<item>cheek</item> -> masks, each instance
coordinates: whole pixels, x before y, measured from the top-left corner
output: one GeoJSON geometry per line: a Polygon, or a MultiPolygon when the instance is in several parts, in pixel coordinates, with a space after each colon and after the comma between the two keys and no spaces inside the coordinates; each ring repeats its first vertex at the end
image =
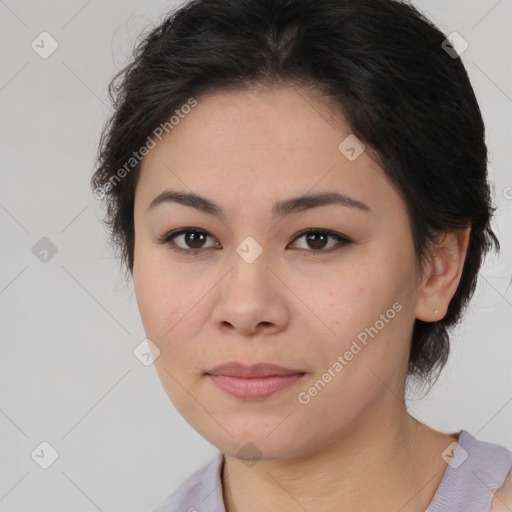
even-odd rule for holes
{"type": "Polygon", "coordinates": [[[139,311],[146,336],[160,349],[160,356],[154,361],[163,381],[173,388],[177,384],[165,373],[161,373],[164,367],[176,377],[199,371],[194,365],[198,357],[198,345],[193,341],[200,337],[202,327],[207,320],[208,311],[205,296],[212,285],[204,279],[196,281],[191,279],[190,274],[176,269],[164,269],[162,265],[155,264],[154,258],[145,258],[141,250],[134,266],[134,286],[139,311]]]}
{"type": "Polygon", "coordinates": [[[196,301],[191,300],[190,293],[186,293],[181,287],[171,280],[156,276],[147,277],[136,286],[136,295],[141,318],[146,334],[161,350],[173,349],[173,346],[178,344],[178,340],[187,338],[186,328],[190,328],[190,321],[187,322],[187,313],[196,301]]]}
{"type": "Polygon", "coordinates": [[[410,335],[408,317],[403,295],[400,291],[400,281],[403,277],[384,265],[374,266],[362,264],[359,269],[353,268],[351,272],[341,274],[331,280],[328,289],[316,291],[317,296],[311,291],[308,296],[324,307],[320,308],[322,318],[332,331],[332,343],[324,345],[325,356],[330,359],[323,364],[335,361],[338,355],[345,356],[351,366],[364,367],[388,367],[392,369],[402,362],[407,350],[410,335]],[[337,286],[332,286],[333,281],[337,286]]]}
{"type": "Polygon", "coordinates": [[[176,323],[182,309],[184,309],[187,296],[181,288],[179,281],[174,280],[171,273],[162,271],[161,265],[155,262],[150,251],[137,246],[135,252],[133,277],[134,287],[137,303],[143,325],[147,336],[160,346],[166,332],[176,323]]]}
{"type": "MultiPolygon", "coordinates": [[[[140,257],[134,267],[134,287],[140,315],[146,336],[158,347],[159,353],[154,362],[154,366],[168,396],[180,413],[185,416],[191,413],[197,404],[190,400],[189,394],[183,390],[183,384],[201,369],[195,367],[194,362],[197,358],[197,348],[193,341],[196,333],[188,315],[199,313],[197,305],[193,311],[193,306],[197,303],[196,292],[191,292],[189,285],[175,278],[175,273],[165,272],[151,260],[140,257]]],[[[187,389],[191,386],[189,382],[187,389]]]]}
{"type": "Polygon", "coordinates": [[[326,316],[326,322],[337,335],[343,338],[356,334],[355,330],[364,328],[369,322],[374,323],[383,308],[389,308],[393,301],[389,303],[391,295],[383,286],[382,282],[372,276],[368,265],[362,267],[352,267],[349,271],[345,271],[332,275],[323,290],[319,288],[308,290],[307,295],[313,304],[321,304],[321,314],[326,316]]]}

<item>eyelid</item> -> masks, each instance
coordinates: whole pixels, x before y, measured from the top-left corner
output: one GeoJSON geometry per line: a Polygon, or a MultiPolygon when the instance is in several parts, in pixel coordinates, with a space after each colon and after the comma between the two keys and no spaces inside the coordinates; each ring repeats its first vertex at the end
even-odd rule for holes
{"type": "Polygon", "coordinates": [[[181,228],[171,231],[166,234],[161,238],[157,238],[157,243],[164,245],[169,246],[171,250],[178,252],[185,253],[191,255],[193,254],[198,255],[205,252],[209,248],[193,249],[184,249],[176,245],[173,241],[175,237],[191,232],[203,234],[208,237],[212,237],[212,235],[205,230],[200,228],[188,227],[184,227],[186,228],[181,228]]]}
{"type": "Polygon", "coordinates": [[[329,229],[321,228],[306,228],[295,235],[291,243],[297,242],[296,241],[306,235],[311,234],[319,233],[324,234],[333,239],[337,241],[338,243],[331,247],[327,249],[321,249],[317,250],[311,249],[296,249],[305,254],[319,254],[323,253],[328,254],[337,250],[346,245],[353,243],[351,239],[343,234],[329,229]]]}
{"type": "MultiPolygon", "coordinates": [[[[338,232],[324,228],[305,228],[293,236],[292,244],[305,235],[319,233],[324,234],[338,242],[337,244],[327,249],[321,249],[317,250],[311,249],[296,249],[304,254],[315,254],[324,253],[328,254],[340,248],[353,242],[350,238],[338,232]]],[[[157,243],[170,246],[172,244],[171,250],[192,255],[198,255],[203,253],[210,248],[190,249],[184,249],[176,245],[172,240],[177,236],[191,232],[196,232],[212,238],[214,237],[207,231],[201,228],[189,227],[177,229],[167,233],[161,238],[157,238],[157,243]]]]}

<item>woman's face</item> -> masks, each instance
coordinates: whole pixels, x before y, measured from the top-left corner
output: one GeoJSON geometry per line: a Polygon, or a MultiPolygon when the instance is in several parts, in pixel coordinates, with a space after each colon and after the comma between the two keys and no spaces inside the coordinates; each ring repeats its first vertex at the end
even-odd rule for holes
{"type": "Polygon", "coordinates": [[[323,447],[349,433],[379,430],[401,404],[419,284],[410,226],[404,202],[365,149],[351,138],[349,126],[304,89],[284,88],[208,94],[146,155],[137,186],[134,213],[135,230],[134,287],[146,335],[161,351],[154,363],[168,396],[189,424],[228,456],[253,450],[255,457],[276,458],[298,456],[323,447]],[[219,388],[207,372],[220,364],[237,361],[247,366],[267,361],[305,374],[268,397],[235,397],[219,388]],[[168,199],[149,209],[150,203],[165,190],[200,196],[217,206],[222,216],[168,199]],[[346,204],[311,200],[287,203],[293,198],[335,193],[351,198],[346,204]],[[182,228],[196,229],[201,234],[179,233],[166,244],[157,241],[182,228]],[[299,235],[302,230],[315,228],[317,235],[299,235]],[[350,242],[342,243],[325,231],[340,235],[350,242]],[[287,207],[273,208],[286,201],[287,207]]]}

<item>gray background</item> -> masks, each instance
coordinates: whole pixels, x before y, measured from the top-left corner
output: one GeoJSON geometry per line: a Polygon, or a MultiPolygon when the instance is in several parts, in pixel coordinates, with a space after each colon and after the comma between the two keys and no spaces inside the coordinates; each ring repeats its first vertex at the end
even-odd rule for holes
{"type": "MultiPolygon", "coordinates": [[[[106,85],[115,72],[124,65],[140,32],[151,28],[174,3],[167,1],[28,1],[0,0],[1,67],[0,72],[0,167],[1,171],[0,214],[2,245],[0,272],[1,344],[0,383],[0,512],[145,511],[155,506],[190,474],[218,452],[183,420],[168,399],[152,366],[142,365],[131,352],[145,337],[131,284],[126,285],[100,221],[104,213],[89,188],[100,131],[110,111],[106,85]],[[48,31],[60,46],[48,59],[42,59],[30,46],[42,31],[48,31]],[[48,469],[42,469],[30,455],[46,440],[60,455],[48,469]],[[50,239],[58,251],[44,263],[32,252],[43,237],[50,239]]],[[[511,47],[512,0],[426,0],[414,2],[447,34],[457,30],[470,44],[463,58],[486,120],[491,174],[498,206],[495,228],[502,245],[502,257],[489,256],[466,319],[452,336],[452,355],[437,385],[426,398],[411,397],[410,408],[414,416],[440,430],[454,432],[464,428],[478,438],[512,447],[512,345],[511,341],[512,315],[512,216],[511,129],[512,110],[511,47]]]]}

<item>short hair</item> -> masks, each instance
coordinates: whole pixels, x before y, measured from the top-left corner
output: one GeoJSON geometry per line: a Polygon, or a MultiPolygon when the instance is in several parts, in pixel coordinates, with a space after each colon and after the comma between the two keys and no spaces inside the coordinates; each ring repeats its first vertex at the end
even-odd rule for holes
{"type": "Polygon", "coordinates": [[[115,111],[105,125],[98,148],[97,167],[91,180],[92,189],[104,198],[107,206],[104,224],[108,227],[114,248],[119,250],[126,269],[133,275],[134,247],[133,201],[142,160],[132,159],[134,152],[144,145],[158,126],[170,127],[169,117],[193,99],[210,92],[235,91],[257,86],[296,85],[320,92],[322,97],[338,107],[353,133],[376,155],[376,161],[399,192],[407,207],[418,266],[421,270],[439,231],[461,229],[471,224],[469,244],[460,282],[443,319],[433,322],[415,321],[409,354],[408,375],[426,380],[444,367],[449,353],[448,329],[459,321],[476,287],[477,276],[485,254],[492,245],[499,251],[501,245],[489,225],[493,214],[487,177],[487,150],[482,115],[461,58],[446,50],[446,36],[412,5],[393,0],[193,0],[171,10],[160,24],[141,37],[130,62],[109,83],[109,92],[115,111]]]}

